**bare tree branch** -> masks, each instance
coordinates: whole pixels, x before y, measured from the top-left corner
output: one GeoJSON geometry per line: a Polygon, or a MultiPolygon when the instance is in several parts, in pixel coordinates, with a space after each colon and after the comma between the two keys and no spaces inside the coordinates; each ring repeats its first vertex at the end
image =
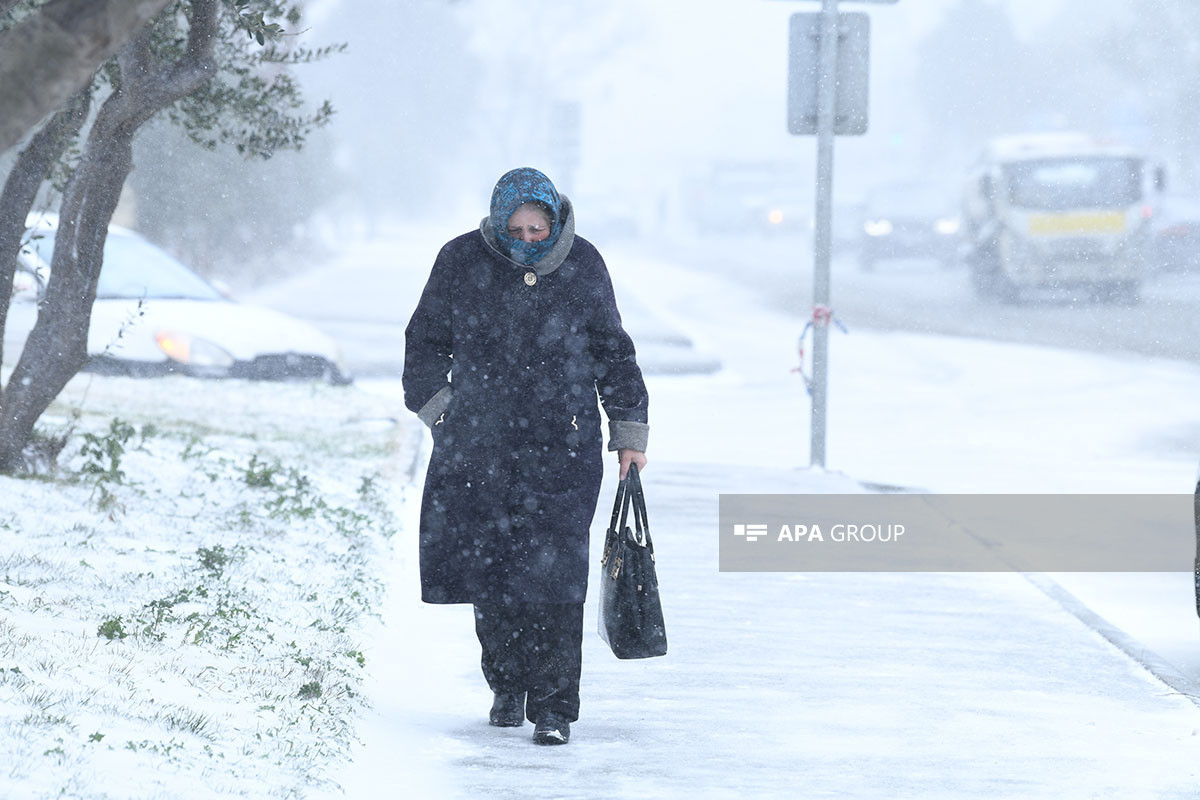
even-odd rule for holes
{"type": "Polygon", "coordinates": [[[210,65],[212,57],[212,43],[217,34],[219,22],[219,10],[217,0],[192,0],[192,15],[190,20],[187,53],[184,61],[196,65],[210,65]]]}
{"type": "Polygon", "coordinates": [[[53,0],[35,14],[0,35],[0,107],[5,111],[0,117],[0,154],[12,147],[42,119],[90,81],[100,65],[167,5],[171,0],[53,0]]]}
{"type": "Polygon", "coordinates": [[[182,57],[172,65],[157,63],[151,51],[148,33],[144,30],[117,53],[122,77],[122,123],[139,126],[156,113],[193,92],[214,74],[213,43],[219,29],[219,0],[192,0],[188,34],[188,45],[182,57]]]}
{"type": "Polygon", "coordinates": [[[220,23],[218,0],[193,0],[186,54],[176,65],[168,79],[160,87],[165,94],[174,96],[171,102],[190,93],[213,75],[215,67],[213,49],[220,23]]]}

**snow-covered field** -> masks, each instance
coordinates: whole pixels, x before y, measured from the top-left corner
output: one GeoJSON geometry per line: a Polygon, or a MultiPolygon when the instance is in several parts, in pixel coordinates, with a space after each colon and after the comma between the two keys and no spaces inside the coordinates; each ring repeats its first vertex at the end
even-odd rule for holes
{"type": "Polygon", "coordinates": [[[80,376],[71,383],[38,428],[48,438],[71,431],[53,469],[43,464],[35,474],[0,480],[0,796],[7,798],[299,797],[329,784],[330,770],[347,757],[364,704],[364,624],[378,610],[385,588],[379,568],[395,531],[396,490],[410,479],[414,453],[411,423],[395,419],[396,408],[353,387],[198,381],[181,377],[148,381],[80,376]]]}

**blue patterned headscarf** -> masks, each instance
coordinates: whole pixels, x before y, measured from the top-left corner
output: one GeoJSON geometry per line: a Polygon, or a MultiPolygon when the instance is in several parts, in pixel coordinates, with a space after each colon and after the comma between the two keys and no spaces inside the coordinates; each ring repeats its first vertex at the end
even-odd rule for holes
{"type": "Polygon", "coordinates": [[[499,246],[516,262],[525,265],[531,265],[539,261],[552,249],[562,229],[561,197],[548,177],[534,168],[524,167],[509,171],[499,179],[492,194],[489,218],[499,246]],[[508,220],[519,207],[528,202],[537,202],[545,206],[551,215],[550,235],[541,242],[526,243],[509,235],[507,231],[508,220]]]}

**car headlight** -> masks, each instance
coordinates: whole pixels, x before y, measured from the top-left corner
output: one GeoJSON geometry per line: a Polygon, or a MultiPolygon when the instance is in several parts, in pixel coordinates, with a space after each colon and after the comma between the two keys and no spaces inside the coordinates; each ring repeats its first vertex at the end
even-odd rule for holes
{"type": "Polygon", "coordinates": [[[773,225],[780,225],[784,220],[784,214],[782,210],[778,209],[773,209],[768,212],[767,217],[768,222],[773,225]]]}
{"type": "Polygon", "coordinates": [[[934,228],[937,233],[943,235],[953,235],[958,232],[960,225],[959,219],[948,217],[938,219],[934,224],[934,228]]]}
{"type": "Polygon", "coordinates": [[[876,220],[870,220],[864,223],[864,230],[868,236],[876,237],[888,235],[892,233],[894,228],[892,222],[887,219],[878,219],[876,220]]]}
{"type": "Polygon", "coordinates": [[[165,330],[156,332],[155,337],[158,346],[168,358],[179,363],[198,368],[229,369],[235,362],[233,356],[217,345],[202,338],[178,332],[165,330]]]}

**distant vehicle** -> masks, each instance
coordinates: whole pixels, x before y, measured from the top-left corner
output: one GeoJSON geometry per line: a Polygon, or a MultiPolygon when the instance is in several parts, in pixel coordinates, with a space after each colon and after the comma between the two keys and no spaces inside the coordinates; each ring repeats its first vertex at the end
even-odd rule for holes
{"type": "Polygon", "coordinates": [[[859,264],[864,271],[871,271],[881,262],[892,259],[931,259],[948,268],[957,264],[959,221],[953,194],[926,183],[904,182],[879,186],[867,194],[862,210],[862,222],[859,234],[859,264]]]}
{"type": "Polygon", "coordinates": [[[1152,218],[1152,243],[1149,257],[1154,271],[1200,272],[1200,196],[1183,194],[1166,194],[1161,197],[1159,206],[1152,218]]]}
{"type": "MultiPolygon", "coordinates": [[[[350,382],[334,340],[309,324],[276,311],[233,302],[173,257],[132,231],[110,226],[88,336],[88,372],[145,377],[177,373],[199,377],[225,377],[267,380],[322,379],[338,385],[350,382]]],[[[4,337],[5,353],[15,360],[33,327],[48,278],[56,225],[54,218],[43,217],[33,221],[21,250],[4,337]]]]}
{"type": "Polygon", "coordinates": [[[699,234],[752,234],[807,233],[811,226],[811,182],[805,182],[796,165],[769,161],[731,161],[714,164],[708,171],[689,180],[684,188],[683,199],[686,211],[699,234]]]}
{"type": "Polygon", "coordinates": [[[1025,292],[1049,289],[1080,289],[1096,299],[1134,303],[1138,301],[1150,243],[1150,222],[1163,178],[1161,169],[1154,169],[1144,154],[1120,144],[1103,142],[1081,134],[1062,133],[1005,137],[990,140],[969,172],[963,200],[965,255],[979,296],[1017,302],[1025,292]]]}

